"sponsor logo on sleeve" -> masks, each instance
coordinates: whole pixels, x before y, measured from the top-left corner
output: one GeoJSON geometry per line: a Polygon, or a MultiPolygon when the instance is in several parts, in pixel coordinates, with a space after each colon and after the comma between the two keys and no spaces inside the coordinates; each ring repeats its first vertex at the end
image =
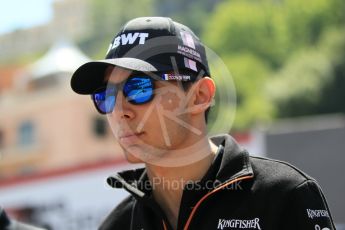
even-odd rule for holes
{"type": "Polygon", "coordinates": [[[322,228],[318,225],[315,225],[315,230],[331,230],[329,228],[325,227],[326,228],[322,228]]]}
{"type": "Polygon", "coordinates": [[[260,223],[259,225],[260,220],[259,218],[256,218],[247,220],[235,219],[219,219],[218,222],[217,229],[223,230],[224,229],[257,229],[261,230],[260,223]]]}
{"type": "Polygon", "coordinates": [[[330,217],[328,211],[326,210],[318,210],[306,209],[307,214],[310,219],[318,218],[323,217],[328,217],[328,218],[330,217]]]}

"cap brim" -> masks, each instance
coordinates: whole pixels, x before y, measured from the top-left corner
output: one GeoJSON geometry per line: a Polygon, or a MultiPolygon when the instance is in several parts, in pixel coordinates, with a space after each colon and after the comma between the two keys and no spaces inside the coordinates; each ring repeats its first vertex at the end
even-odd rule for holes
{"type": "Polygon", "coordinates": [[[89,62],[84,64],[77,69],[72,76],[71,83],[71,87],[76,93],[81,94],[91,94],[100,87],[105,84],[104,79],[104,74],[107,67],[112,66],[116,66],[136,71],[148,72],[163,71],[171,69],[171,67],[163,66],[159,66],[155,64],[149,63],[139,59],[133,58],[117,58],[115,59],[109,59],[89,62]]]}

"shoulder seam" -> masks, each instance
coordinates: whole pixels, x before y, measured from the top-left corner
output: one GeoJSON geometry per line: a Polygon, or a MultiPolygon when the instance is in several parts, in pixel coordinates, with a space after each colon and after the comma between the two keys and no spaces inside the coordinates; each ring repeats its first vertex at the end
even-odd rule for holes
{"type": "Polygon", "coordinates": [[[302,176],[306,179],[305,180],[304,182],[308,180],[310,180],[316,182],[316,180],[301,170],[295,166],[287,162],[279,160],[269,158],[254,156],[250,156],[250,158],[252,158],[262,160],[274,162],[282,164],[287,166],[291,168],[297,172],[302,176]]]}
{"type": "Polygon", "coordinates": [[[319,187],[316,181],[312,178],[308,179],[307,179],[303,181],[294,187],[294,189],[297,189],[305,184],[309,183],[307,182],[311,182],[315,184],[316,184],[317,187],[319,187]]]}

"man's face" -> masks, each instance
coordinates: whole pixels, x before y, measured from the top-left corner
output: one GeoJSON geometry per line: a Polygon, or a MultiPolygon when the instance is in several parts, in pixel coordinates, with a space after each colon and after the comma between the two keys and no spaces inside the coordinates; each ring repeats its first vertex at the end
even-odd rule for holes
{"type": "MultiPolygon", "coordinates": [[[[118,142],[122,148],[128,161],[133,163],[146,162],[156,158],[161,158],[171,150],[176,150],[185,148],[191,145],[193,139],[198,131],[190,125],[192,122],[192,116],[187,112],[188,104],[188,99],[187,92],[182,89],[178,82],[164,81],[154,81],[155,90],[153,99],[147,103],[139,105],[134,105],[127,101],[121,89],[117,94],[116,103],[113,113],[108,114],[108,120],[118,142]]],[[[116,67],[109,67],[106,72],[105,77],[109,83],[117,83],[124,82],[131,75],[131,71],[116,67]]]]}

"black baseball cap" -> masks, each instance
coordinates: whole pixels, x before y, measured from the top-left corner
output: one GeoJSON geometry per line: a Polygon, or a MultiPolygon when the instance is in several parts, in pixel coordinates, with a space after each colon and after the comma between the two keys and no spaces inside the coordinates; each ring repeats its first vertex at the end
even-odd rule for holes
{"type": "Polygon", "coordinates": [[[161,72],[185,70],[195,72],[197,76],[210,76],[205,48],[198,37],[186,26],[176,22],[169,18],[165,17],[141,17],[133,19],[126,23],[118,34],[116,34],[109,46],[105,59],[86,63],[79,67],[73,74],[71,81],[71,86],[74,91],[79,94],[91,94],[97,89],[106,83],[104,79],[104,74],[108,66],[117,66],[134,71],[147,72],[161,72]]]}

